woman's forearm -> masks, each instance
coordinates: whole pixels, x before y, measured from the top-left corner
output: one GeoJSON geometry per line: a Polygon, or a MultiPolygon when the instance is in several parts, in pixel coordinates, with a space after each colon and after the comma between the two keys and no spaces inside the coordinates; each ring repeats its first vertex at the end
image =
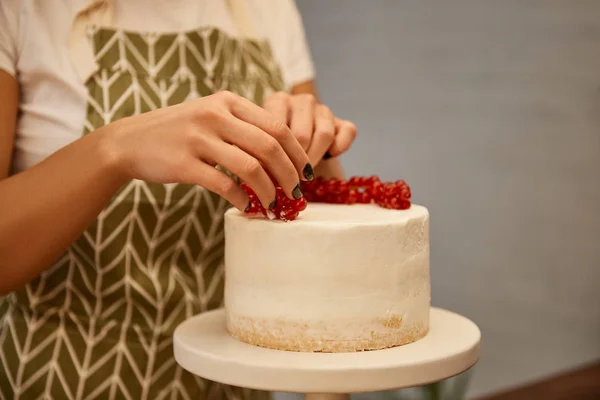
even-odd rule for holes
{"type": "Polygon", "coordinates": [[[113,195],[127,180],[120,172],[117,153],[112,150],[110,142],[106,138],[106,132],[98,131],[90,134],[65,147],[34,167],[6,179],[0,181],[0,296],[18,288],[37,276],[62,254],[97,216],[113,195]]]}
{"type": "MultiPolygon", "coordinates": [[[[18,288],[37,276],[63,253],[97,216],[113,195],[127,180],[122,171],[121,161],[110,140],[110,133],[101,129],[88,135],[53,154],[38,165],[4,180],[0,181],[0,296],[18,288]]],[[[331,159],[320,162],[315,172],[320,176],[342,178],[343,172],[338,159],[331,159]]]]}
{"type": "MultiPolygon", "coordinates": [[[[220,164],[253,185],[265,205],[270,204],[275,190],[262,165],[268,165],[273,175],[280,175],[291,193],[306,168],[310,160],[291,130],[263,109],[234,94],[223,92],[179,105],[120,120],[87,135],[55,153],[34,167],[4,180],[7,172],[0,170],[0,295],[10,292],[30,281],[56,260],[82,233],[97,216],[117,190],[131,178],[160,183],[178,182],[198,185],[220,194],[242,211],[248,204],[247,195],[231,178],[213,168],[213,164],[220,164]]],[[[9,161],[12,118],[16,117],[17,105],[13,104],[9,113],[3,117],[10,123],[0,126],[0,166],[4,171],[9,161]]],[[[337,158],[321,162],[316,172],[323,177],[344,177],[337,158]]],[[[13,87],[12,94],[0,91],[0,103],[10,97],[14,103],[16,85],[14,79],[0,73],[0,87],[6,83],[13,87]]]]}

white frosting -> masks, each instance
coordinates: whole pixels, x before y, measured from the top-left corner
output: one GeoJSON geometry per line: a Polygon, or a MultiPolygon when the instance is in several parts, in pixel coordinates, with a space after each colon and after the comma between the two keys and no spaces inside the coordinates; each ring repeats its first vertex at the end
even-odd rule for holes
{"type": "Polygon", "coordinates": [[[336,351],[336,347],[356,349],[387,347],[412,341],[423,336],[428,328],[430,301],[429,256],[429,214],[425,207],[414,205],[408,210],[389,210],[373,205],[333,205],[313,203],[293,222],[270,221],[260,217],[250,217],[233,209],[227,212],[225,218],[225,253],[226,273],[225,302],[230,333],[241,339],[270,347],[289,347],[286,343],[296,342],[292,347],[308,351],[321,350],[336,351]],[[357,342],[348,346],[322,345],[338,341],[345,344],[357,342]]]}

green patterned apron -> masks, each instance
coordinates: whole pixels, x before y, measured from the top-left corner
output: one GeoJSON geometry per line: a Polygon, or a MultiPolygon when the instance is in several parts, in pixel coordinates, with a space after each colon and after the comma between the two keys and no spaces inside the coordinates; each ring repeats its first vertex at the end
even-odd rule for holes
{"type": "MultiPolygon", "coordinates": [[[[0,397],[7,399],[216,399],[267,398],[267,394],[205,381],[186,372],[177,365],[172,355],[172,335],[174,328],[186,318],[221,305],[223,297],[223,215],[229,205],[224,199],[198,186],[176,184],[160,185],[135,180],[123,187],[96,220],[56,263],[33,282],[4,299],[0,305],[0,397]]],[[[87,27],[92,46],[96,69],[87,80],[88,100],[84,134],[118,119],[172,105],[222,90],[229,90],[260,104],[267,93],[283,89],[282,77],[266,41],[234,39],[218,29],[202,28],[191,32],[167,34],[126,32],[112,28],[87,27]]]]}

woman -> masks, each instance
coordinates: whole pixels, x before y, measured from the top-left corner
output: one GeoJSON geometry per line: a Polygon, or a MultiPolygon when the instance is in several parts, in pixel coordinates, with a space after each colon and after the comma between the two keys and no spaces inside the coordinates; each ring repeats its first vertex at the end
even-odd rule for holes
{"type": "Polygon", "coordinates": [[[179,368],[173,359],[171,337],[174,328],[187,317],[220,306],[223,293],[223,214],[229,203],[244,211],[249,199],[231,175],[242,178],[256,191],[264,207],[272,206],[276,191],[267,173],[274,176],[290,197],[300,197],[299,181],[312,179],[315,174],[340,175],[336,159],[322,160],[326,152],[335,157],[348,149],[356,134],[355,126],[334,116],[328,108],[316,103],[313,70],[300,18],[292,0],[179,0],[171,2],[140,0],[67,0],[48,2],[29,0],[1,0],[0,11],[0,263],[0,337],[0,398],[21,399],[48,398],[62,399],[259,398],[266,394],[203,381],[179,368]]]}

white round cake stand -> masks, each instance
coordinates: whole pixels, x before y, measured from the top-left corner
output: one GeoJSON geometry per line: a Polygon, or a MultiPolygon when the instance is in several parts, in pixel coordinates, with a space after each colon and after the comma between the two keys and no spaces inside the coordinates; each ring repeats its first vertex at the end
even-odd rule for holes
{"type": "Polygon", "coordinates": [[[270,391],[306,393],[306,398],[313,400],[347,399],[351,393],[401,389],[440,381],[465,371],[474,365],[479,357],[481,333],[477,326],[470,320],[452,312],[432,307],[430,315],[430,330],[425,337],[413,343],[384,350],[349,353],[305,353],[273,350],[247,344],[232,338],[226,331],[224,310],[220,309],[198,315],[185,321],[177,327],[174,333],[174,355],[176,360],[185,370],[206,379],[234,386],[270,391]]]}

